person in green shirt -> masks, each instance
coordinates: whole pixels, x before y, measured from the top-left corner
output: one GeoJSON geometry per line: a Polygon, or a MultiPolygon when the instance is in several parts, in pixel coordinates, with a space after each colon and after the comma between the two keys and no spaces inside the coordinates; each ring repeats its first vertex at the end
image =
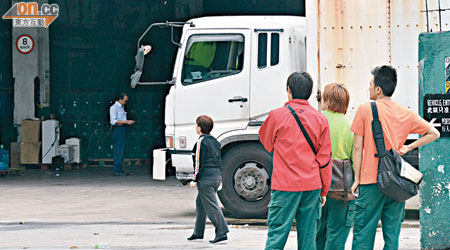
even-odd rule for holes
{"type": "MultiPolygon", "coordinates": [[[[354,134],[350,129],[352,121],[345,116],[348,108],[350,97],[349,92],[345,84],[333,83],[325,86],[322,96],[321,105],[323,112],[329,123],[332,151],[333,159],[337,159],[344,160],[348,159],[352,160],[354,134]]],[[[318,230],[316,238],[317,250],[334,250],[345,249],[345,243],[348,237],[350,230],[353,225],[353,221],[355,206],[354,201],[346,201],[334,199],[328,193],[326,205],[322,208],[322,215],[318,226],[318,230]]]]}

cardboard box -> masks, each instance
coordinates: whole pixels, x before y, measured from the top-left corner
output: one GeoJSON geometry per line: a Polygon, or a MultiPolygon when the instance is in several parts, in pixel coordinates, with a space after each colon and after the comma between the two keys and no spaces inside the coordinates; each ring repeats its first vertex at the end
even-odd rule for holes
{"type": "Polygon", "coordinates": [[[34,120],[24,119],[26,120],[22,120],[21,129],[21,142],[32,143],[37,143],[41,141],[40,137],[41,131],[41,121],[39,120],[34,120]]]}
{"type": "Polygon", "coordinates": [[[10,151],[10,169],[12,170],[16,170],[20,169],[20,143],[16,142],[12,142],[11,144],[10,151]]]}
{"type": "Polygon", "coordinates": [[[40,160],[41,142],[35,143],[26,142],[22,142],[21,144],[20,153],[20,163],[23,164],[40,164],[40,160]]]}

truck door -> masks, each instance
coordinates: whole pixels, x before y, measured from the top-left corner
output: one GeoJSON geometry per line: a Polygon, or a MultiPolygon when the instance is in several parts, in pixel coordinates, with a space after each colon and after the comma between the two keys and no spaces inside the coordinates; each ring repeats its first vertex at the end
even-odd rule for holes
{"type": "Polygon", "coordinates": [[[195,120],[200,115],[209,115],[214,121],[214,127],[212,134],[217,136],[224,132],[237,129],[244,129],[249,121],[249,102],[250,62],[250,30],[243,29],[226,30],[191,30],[186,32],[183,40],[182,53],[183,58],[178,58],[178,65],[175,89],[175,148],[179,148],[179,140],[181,136],[187,139],[183,146],[188,150],[192,148],[198,137],[195,132],[195,120]]]}

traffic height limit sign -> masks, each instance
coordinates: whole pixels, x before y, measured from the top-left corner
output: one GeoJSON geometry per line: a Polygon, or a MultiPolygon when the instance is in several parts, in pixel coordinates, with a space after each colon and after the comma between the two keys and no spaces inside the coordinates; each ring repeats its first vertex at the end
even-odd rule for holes
{"type": "Polygon", "coordinates": [[[441,133],[441,137],[450,137],[450,94],[426,94],[424,98],[424,103],[423,108],[424,106],[423,118],[431,123],[441,133]]]}
{"type": "Polygon", "coordinates": [[[23,54],[27,54],[31,53],[34,48],[34,41],[32,37],[28,35],[24,34],[24,35],[19,36],[16,41],[16,47],[19,52],[23,54]]]}

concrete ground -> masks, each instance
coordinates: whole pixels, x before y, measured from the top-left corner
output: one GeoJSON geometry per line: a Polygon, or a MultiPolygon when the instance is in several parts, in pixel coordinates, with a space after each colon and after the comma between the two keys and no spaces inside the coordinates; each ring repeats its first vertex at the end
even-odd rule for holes
{"type": "MultiPolygon", "coordinates": [[[[239,220],[227,218],[230,229],[229,240],[226,244],[212,245],[207,242],[214,237],[214,228],[209,224],[203,241],[189,242],[185,239],[192,233],[195,219],[195,204],[196,190],[182,185],[172,177],[167,181],[161,182],[152,180],[144,167],[131,167],[127,169],[133,175],[124,177],[114,177],[110,168],[92,168],[63,172],[58,178],[52,171],[42,172],[38,170],[26,170],[25,176],[9,176],[0,178],[0,249],[94,249],[93,244],[104,243],[111,249],[263,249],[265,244],[267,229],[262,220],[239,220]]],[[[400,238],[400,249],[420,249],[419,236],[419,224],[417,219],[405,221],[400,238]]],[[[285,249],[296,249],[296,232],[292,230],[285,249]]],[[[381,230],[378,229],[375,249],[382,249],[383,243],[381,230]]],[[[351,250],[351,234],[346,248],[351,250]]]]}

